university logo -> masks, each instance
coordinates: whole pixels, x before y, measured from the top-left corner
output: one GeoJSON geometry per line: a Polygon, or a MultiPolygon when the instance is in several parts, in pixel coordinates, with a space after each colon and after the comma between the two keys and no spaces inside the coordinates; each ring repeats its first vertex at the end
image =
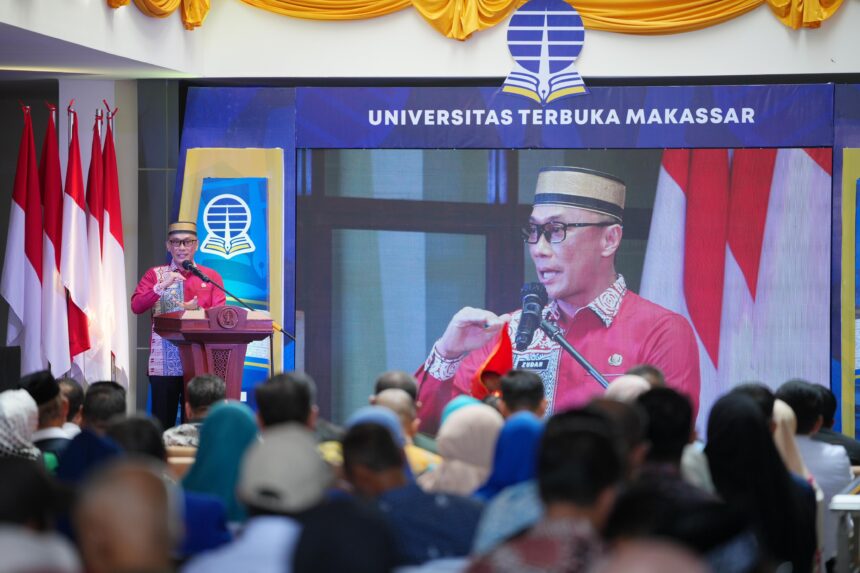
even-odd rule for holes
{"type": "Polygon", "coordinates": [[[505,81],[501,91],[526,97],[544,105],[561,98],[587,94],[588,90],[574,66],[575,61],[581,52],[584,40],[584,29],[581,17],[573,7],[563,0],[530,0],[515,12],[509,24],[507,36],[508,47],[516,65],[505,81]]]}
{"type": "Polygon", "coordinates": [[[205,207],[203,215],[203,221],[207,234],[199,251],[229,259],[240,254],[253,252],[256,248],[248,234],[252,221],[250,209],[246,202],[241,198],[232,194],[221,194],[213,198],[205,207]]]}

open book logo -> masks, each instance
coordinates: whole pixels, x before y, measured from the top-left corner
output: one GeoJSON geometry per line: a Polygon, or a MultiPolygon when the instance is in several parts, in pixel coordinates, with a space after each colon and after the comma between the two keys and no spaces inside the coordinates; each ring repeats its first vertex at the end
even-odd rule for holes
{"type": "Polygon", "coordinates": [[[504,82],[502,92],[524,96],[543,105],[564,97],[587,94],[588,90],[573,64],[581,52],[584,40],[584,29],[581,17],[573,7],[563,0],[530,0],[515,12],[508,26],[507,41],[510,52],[517,65],[504,82]]]}
{"type": "Polygon", "coordinates": [[[225,259],[229,259],[240,254],[253,252],[256,248],[248,233],[252,221],[251,212],[246,202],[241,198],[232,194],[222,194],[213,198],[205,207],[203,215],[203,221],[207,234],[200,248],[201,252],[219,256],[225,259]]]}

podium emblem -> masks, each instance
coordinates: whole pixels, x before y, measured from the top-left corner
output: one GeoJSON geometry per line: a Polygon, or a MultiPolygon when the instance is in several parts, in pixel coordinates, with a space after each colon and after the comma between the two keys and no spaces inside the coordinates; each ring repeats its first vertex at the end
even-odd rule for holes
{"type": "Polygon", "coordinates": [[[219,326],[226,329],[233,329],[238,325],[239,319],[239,314],[237,310],[229,306],[225,306],[220,309],[217,319],[219,326]]]}

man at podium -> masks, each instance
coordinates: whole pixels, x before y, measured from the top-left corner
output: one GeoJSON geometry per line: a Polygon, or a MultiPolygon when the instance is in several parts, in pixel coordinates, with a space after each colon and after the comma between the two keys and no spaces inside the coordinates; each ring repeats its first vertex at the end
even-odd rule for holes
{"type": "MultiPolygon", "coordinates": [[[[219,289],[213,287],[182,267],[185,261],[193,262],[193,256],[197,249],[197,228],[195,222],[179,221],[169,225],[166,248],[172,259],[169,264],[150,268],[142,277],[131,298],[132,312],[139,314],[151,309],[153,316],[175,311],[221,306],[226,303],[225,294],[219,289]]],[[[185,415],[183,405],[183,370],[178,347],[151,331],[148,371],[151,391],[152,414],[160,420],[165,430],[175,425],[177,408],[181,410],[183,422],[185,415]]],[[[209,268],[197,266],[200,271],[214,282],[224,284],[221,275],[209,268]]]]}

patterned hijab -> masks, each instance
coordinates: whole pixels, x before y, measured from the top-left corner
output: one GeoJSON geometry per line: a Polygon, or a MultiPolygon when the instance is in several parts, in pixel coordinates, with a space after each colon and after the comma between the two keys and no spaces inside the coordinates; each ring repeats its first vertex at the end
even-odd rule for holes
{"type": "Polygon", "coordinates": [[[258,438],[258,429],[254,415],[250,408],[243,403],[232,401],[218,404],[210,410],[200,430],[200,441],[194,463],[182,483],[185,490],[214,495],[222,500],[227,508],[228,520],[234,522],[244,521],[246,517],[245,509],[236,496],[236,490],[242,458],[247,449],[258,438]]]}
{"type": "Polygon", "coordinates": [[[0,457],[18,457],[33,460],[39,459],[41,455],[40,450],[32,443],[32,435],[38,427],[38,408],[35,401],[26,390],[8,390],[0,393],[0,457]]]}
{"type": "Polygon", "coordinates": [[[441,426],[437,439],[438,453],[443,459],[440,465],[417,478],[419,485],[426,491],[434,491],[465,495],[470,495],[488,479],[492,465],[494,449],[503,423],[503,417],[493,408],[482,403],[463,407],[452,413],[441,426]]]}

